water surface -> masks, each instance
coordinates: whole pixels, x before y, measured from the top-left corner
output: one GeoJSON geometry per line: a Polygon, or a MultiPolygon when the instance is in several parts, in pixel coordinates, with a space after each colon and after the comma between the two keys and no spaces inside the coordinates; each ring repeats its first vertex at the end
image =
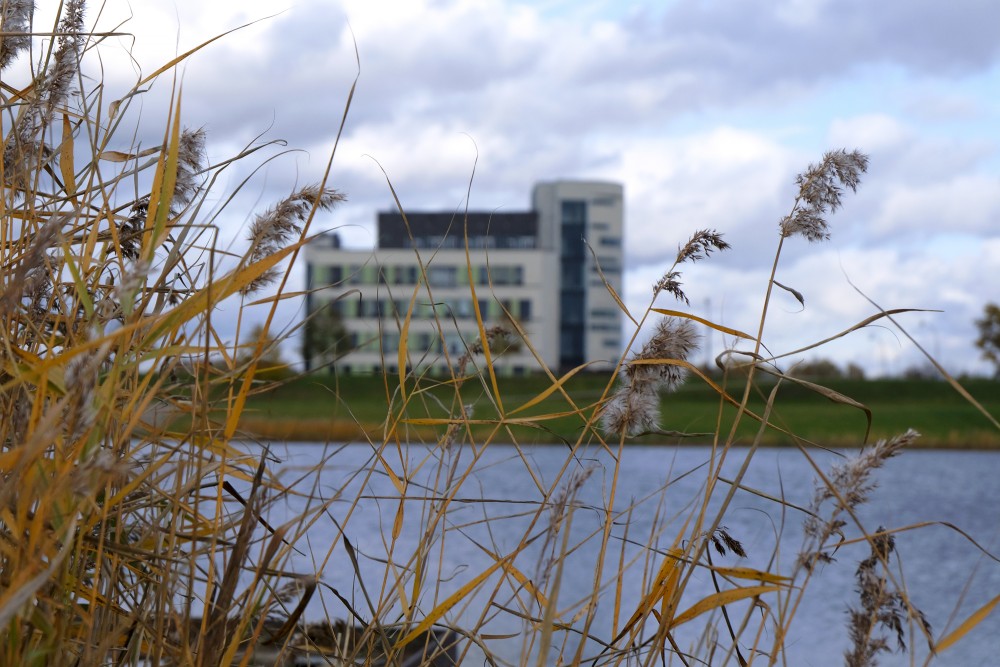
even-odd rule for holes
{"type": "MultiPolygon", "coordinates": [[[[384,461],[398,476],[410,479],[398,539],[390,558],[387,548],[400,505],[398,493],[368,445],[331,446],[292,444],[274,446],[284,481],[312,500],[291,493],[272,509],[271,523],[282,523],[325,500],[329,506],[296,544],[310,553],[294,562],[298,570],[317,570],[368,619],[366,596],[338,537],[341,530],[355,547],[368,597],[377,600],[389,559],[400,572],[418,544],[433,504],[424,499],[451,493],[444,534],[438,529],[427,576],[440,579],[436,593],[439,601],[494,563],[487,550],[503,558],[528,535],[535,541],[514,560],[519,571],[535,582],[556,575],[554,555],[562,544],[562,532],[547,542],[554,514],[549,506],[539,515],[539,504],[550,487],[574,489],[567,544],[574,549],[563,561],[558,609],[565,611],[592,590],[607,506],[615,517],[602,583],[612,583],[620,558],[631,564],[622,580],[622,614],[615,621],[612,586],[599,604],[591,634],[610,639],[643,595],[643,569],[656,569],[662,559],[655,551],[668,548],[696,503],[701,501],[712,451],[707,447],[633,446],[625,451],[615,480],[613,459],[608,452],[594,451],[570,459],[563,446],[459,448],[444,451],[422,445],[384,452],[384,461]]],[[[939,523],[897,534],[893,573],[904,584],[913,604],[924,612],[938,638],[1000,592],[1000,565],[946,523],[963,530],[991,553],[1000,548],[997,473],[1000,468],[1000,452],[919,450],[903,453],[874,474],[879,484],[857,514],[864,527],[899,528],[927,522],[939,523]]],[[[808,507],[814,494],[815,471],[797,449],[758,449],[742,484],[765,494],[786,499],[787,505],[738,490],[722,524],[746,548],[747,559],[713,554],[716,565],[747,566],[788,574],[801,550],[803,513],[794,507],[808,507]]],[[[808,584],[784,650],[788,665],[841,665],[847,645],[846,612],[858,600],[853,583],[858,562],[871,553],[866,543],[840,548],[834,562],[818,569],[808,584]]],[[[1000,613],[995,613],[970,634],[966,641],[938,656],[933,665],[1000,665],[1000,613]]],[[[489,649],[509,663],[521,663],[525,647],[519,638],[489,640],[489,649]]],[[[445,620],[460,625],[474,623],[490,599],[483,592],[445,620]]],[[[523,633],[524,621],[498,611],[482,632],[498,635],[523,633]]],[[[699,570],[682,607],[713,591],[711,579],[699,570]]],[[[676,630],[681,649],[697,644],[704,624],[697,621],[676,630]]],[[[922,635],[907,633],[916,665],[925,663],[929,651],[922,635]]],[[[749,451],[738,448],[729,455],[722,477],[734,478],[749,451]]],[[[513,579],[493,602],[517,609],[513,579]]],[[[347,615],[332,595],[325,610],[312,606],[310,614],[347,615]]],[[[911,665],[910,653],[880,657],[881,665],[911,665]]],[[[843,458],[819,451],[812,456],[824,470],[843,458]]],[[[427,585],[419,604],[424,611],[434,606],[435,585],[427,585]]],[[[713,495],[709,507],[716,507],[729,488],[722,484],[713,495]]],[[[729,611],[738,624],[746,608],[733,604],[729,611]]],[[[774,626],[764,623],[764,645],[770,646],[774,626]]],[[[850,524],[843,530],[849,539],[861,533],[850,524]]],[[[570,631],[565,640],[574,648],[580,636],[570,631]]],[[[712,664],[737,664],[716,655],[712,664]]],[[[485,589],[492,592],[498,577],[492,577],[485,589]]],[[[592,656],[599,647],[592,643],[584,653],[592,656]]],[[[731,642],[720,637],[723,654],[731,642]]]]}

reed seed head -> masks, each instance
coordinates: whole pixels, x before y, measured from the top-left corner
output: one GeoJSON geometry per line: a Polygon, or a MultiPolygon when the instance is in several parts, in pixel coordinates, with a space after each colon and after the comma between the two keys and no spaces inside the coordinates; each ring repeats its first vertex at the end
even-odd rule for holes
{"type": "Polygon", "coordinates": [[[675,391],[687,376],[687,370],[683,367],[665,361],[684,361],[697,346],[697,334],[689,320],[664,316],[657,324],[653,334],[640,350],[622,370],[622,384],[605,406],[602,415],[602,426],[607,435],[636,435],[658,429],[660,420],[660,391],[675,391]]]}
{"type": "Polygon", "coordinates": [[[725,556],[729,551],[742,558],[748,557],[742,544],[731,535],[726,527],[721,527],[709,537],[716,550],[720,555],[725,556]]]}
{"type": "MultiPolygon", "coordinates": [[[[248,256],[250,264],[254,264],[279,251],[287,245],[293,238],[301,233],[303,225],[315,209],[330,210],[337,203],[346,199],[343,194],[331,188],[321,188],[317,186],[308,186],[292,194],[272,208],[257,216],[251,225],[248,236],[251,245],[248,256]]],[[[255,292],[276,280],[279,274],[277,269],[271,268],[240,290],[245,295],[255,292]]]]}
{"type": "Polygon", "coordinates": [[[687,370],[682,366],[663,363],[634,363],[661,360],[687,360],[691,352],[697,348],[699,337],[690,321],[685,319],[664,316],[656,325],[653,334],[625,368],[624,373],[633,385],[648,382],[655,383],[657,390],[675,391],[687,376],[687,370]]]}
{"type": "Polygon", "coordinates": [[[722,239],[722,235],[714,230],[698,230],[688,241],[685,245],[679,246],[678,251],[674,264],[668,272],[653,286],[654,297],[665,291],[673,295],[678,300],[690,306],[690,301],[683,291],[679,279],[681,274],[673,268],[686,261],[695,262],[707,257],[715,250],[721,251],[731,248],[729,244],[722,239]]]}
{"type": "Polygon", "coordinates": [[[17,56],[20,52],[26,50],[30,44],[30,39],[28,35],[30,24],[35,8],[34,2],[26,0],[4,0],[0,6],[0,31],[5,34],[0,38],[0,70],[5,69],[17,56]]]}
{"type": "Polygon", "coordinates": [[[797,176],[796,183],[800,189],[793,212],[780,222],[782,237],[801,235],[811,242],[826,240],[830,236],[825,214],[835,212],[841,205],[844,186],[855,192],[860,182],[860,175],[867,170],[869,157],[857,150],[847,152],[844,148],[826,153],[820,163],[809,166],[806,171],[797,176]]]}
{"type": "Polygon", "coordinates": [[[881,526],[869,538],[871,553],[869,557],[861,561],[856,571],[856,590],[861,605],[848,610],[848,630],[852,645],[850,650],[845,653],[845,666],[850,667],[876,667],[879,653],[891,652],[888,639],[876,631],[879,626],[894,633],[898,650],[906,651],[905,630],[906,621],[911,618],[921,625],[926,635],[931,636],[931,626],[922,612],[911,604],[903,593],[892,588],[886,569],[890,556],[895,550],[895,538],[881,526]]]}
{"type": "Polygon", "coordinates": [[[71,90],[73,81],[79,72],[81,58],[86,40],[84,29],[85,0],[67,0],[63,8],[62,17],[58,26],[57,46],[53,56],[52,64],[40,88],[42,101],[45,105],[42,122],[47,125],[56,107],[65,104],[71,90]]]}
{"type": "Polygon", "coordinates": [[[0,314],[9,313],[26,295],[29,300],[28,309],[33,312],[48,295],[51,289],[51,283],[47,266],[48,252],[59,240],[62,227],[68,218],[63,215],[56,215],[51,217],[35,231],[31,235],[31,242],[14,271],[9,273],[10,278],[2,283],[3,291],[0,297],[0,314]]]}
{"type": "Polygon", "coordinates": [[[841,517],[844,511],[853,510],[866,501],[876,484],[871,478],[872,473],[883,466],[886,461],[914,443],[920,434],[910,428],[904,433],[888,440],[882,440],[859,454],[831,468],[828,475],[829,484],[817,482],[813,498],[809,506],[810,514],[804,523],[804,532],[811,545],[800,553],[798,560],[800,566],[811,569],[816,562],[829,562],[833,560],[831,553],[826,550],[826,542],[834,535],[841,535],[846,523],[841,517]],[[832,501],[833,507],[823,517],[822,510],[827,501],[832,501]]]}
{"type": "Polygon", "coordinates": [[[191,202],[200,188],[200,184],[195,177],[204,169],[205,157],[205,145],[206,133],[202,127],[196,130],[186,129],[181,133],[178,144],[178,164],[171,210],[176,212],[191,202]]]}
{"type": "Polygon", "coordinates": [[[723,240],[722,235],[715,230],[706,230],[696,231],[685,245],[679,247],[676,262],[678,264],[688,261],[694,262],[706,258],[715,250],[724,251],[732,246],[723,240]]]}

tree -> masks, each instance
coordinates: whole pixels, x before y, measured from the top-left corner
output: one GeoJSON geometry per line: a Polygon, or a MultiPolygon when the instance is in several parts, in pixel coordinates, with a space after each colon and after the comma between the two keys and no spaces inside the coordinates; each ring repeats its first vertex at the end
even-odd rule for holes
{"type": "Polygon", "coordinates": [[[994,365],[995,369],[994,373],[996,377],[1000,377],[1000,306],[994,303],[988,303],[984,308],[984,313],[982,318],[975,321],[979,335],[975,343],[981,351],[982,357],[994,365]]]}
{"type": "Polygon", "coordinates": [[[349,333],[344,326],[334,303],[327,303],[316,308],[308,315],[304,328],[302,352],[306,370],[328,366],[349,352],[352,348],[351,339],[349,333]]]}
{"type": "Polygon", "coordinates": [[[841,378],[843,374],[839,367],[832,361],[828,359],[815,359],[808,361],[802,362],[798,364],[791,369],[791,374],[796,377],[810,379],[834,379],[841,378]]]}
{"type": "Polygon", "coordinates": [[[257,365],[255,371],[255,378],[266,380],[282,379],[290,375],[291,371],[287,362],[282,358],[280,346],[281,340],[270,333],[265,334],[263,325],[257,323],[245,337],[241,337],[241,344],[235,358],[238,366],[248,366],[257,353],[258,344],[260,347],[260,352],[256,359],[257,365]]]}

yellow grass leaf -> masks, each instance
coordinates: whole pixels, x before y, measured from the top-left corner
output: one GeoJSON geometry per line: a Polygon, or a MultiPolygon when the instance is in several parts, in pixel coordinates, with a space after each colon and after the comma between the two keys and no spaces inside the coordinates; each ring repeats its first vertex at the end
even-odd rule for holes
{"type": "Polygon", "coordinates": [[[507,414],[512,415],[538,404],[543,401],[559,389],[568,380],[587,366],[583,365],[573,369],[561,377],[554,383],[536,396],[517,408],[511,411],[507,414]]]}
{"type": "Polygon", "coordinates": [[[674,317],[678,317],[695,321],[718,331],[741,338],[753,341],[757,340],[754,336],[725,326],[714,323],[706,319],[691,314],[673,310],[656,308],[652,308],[651,311],[664,315],[674,317]]]}
{"type": "Polygon", "coordinates": [[[67,194],[71,197],[75,197],[77,190],[77,186],[75,181],[74,164],[74,148],[72,127],[68,115],[64,113],[62,128],[62,142],[60,148],[60,154],[59,165],[64,184],[67,194]]]}
{"type": "Polygon", "coordinates": [[[619,308],[629,319],[634,325],[639,326],[639,322],[635,319],[613,286],[608,280],[600,264],[600,260],[595,251],[588,241],[584,238],[584,243],[592,255],[594,266],[597,270],[600,278],[609,293],[615,301],[619,308]]]}
{"type": "Polygon", "coordinates": [[[654,580],[652,589],[645,595],[635,611],[615,638],[612,643],[615,643],[628,633],[635,625],[647,617],[659,600],[665,609],[673,595],[679,581],[680,568],[678,564],[683,556],[683,551],[676,548],[671,548],[662,563],[654,580]]]}
{"type": "Polygon", "coordinates": [[[301,247],[301,242],[295,242],[259,261],[233,271],[187,298],[175,307],[161,315],[149,335],[154,339],[165,335],[187,322],[210,310],[214,305],[231,296],[255,280],[301,247]]]}
{"type": "Polygon", "coordinates": [[[397,647],[402,648],[419,637],[428,630],[444,615],[506,563],[511,561],[517,552],[495,562],[474,578],[465,584],[428,613],[418,625],[399,641],[397,647]]]}
{"type": "Polygon", "coordinates": [[[675,627],[691,620],[716,608],[748,598],[755,597],[771,592],[780,590],[779,586],[755,586],[737,588],[714,593],[704,598],[682,613],[671,620],[670,627],[675,627]]]}
{"type": "Polygon", "coordinates": [[[939,652],[951,647],[978,625],[987,617],[1000,602],[1000,595],[991,600],[971,615],[957,628],[939,641],[935,646],[935,650],[939,652]]]}
{"type": "MultiPolygon", "coordinates": [[[[548,603],[547,598],[534,585],[530,579],[526,576],[511,562],[507,562],[501,567],[531,594],[542,608],[546,607],[548,603]]],[[[473,543],[494,560],[498,562],[502,560],[498,555],[475,542],[473,543]]]]}
{"type": "Polygon", "coordinates": [[[160,152],[163,148],[157,145],[157,147],[146,149],[137,153],[129,153],[118,151],[105,151],[98,154],[98,159],[104,161],[117,163],[124,162],[152,155],[160,152]]]}
{"type": "MultiPolygon", "coordinates": [[[[180,93],[178,93],[178,99],[174,109],[173,122],[165,159],[161,159],[157,167],[157,176],[161,177],[157,183],[154,176],[154,190],[159,184],[159,204],[155,210],[152,235],[149,246],[150,250],[149,259],[159,244],[167,225],[172,201],[176,184],[179,161],[179,154],[181,131],[180,118],[181,114],[180,93]]],[[[149,215],[153,215],[153,207],[151,199],[149,215]]]]}
{"type": "Polygon", "coordinates": [[[404,499],[401,498],[399,502],[393,526],[392,535],[393,542],[398,539],[402,529],[404,517],[404,499]]]}
{"type": "Polygon", "coordinates": [[[406,375],[408,339],[408,333],[418,292],[420,288],[420,281],[418,280],[413,293],[400,331],[398,355],[397,361],[398,367],[400,396],[404,406],[407,399],[405,385],[406,379],[406,375]]]}
{"type": "MultiPolygon", "coordinates": [[[[159,77],[161,74],[171,69],[176,65],[210,44],[232,33],[273,17],[274,16],[267,16],[247,23],[217,35],[205,41],[174,58],[137,83],[135,87],[137,89],[159,77]]],[[[117,113],[117,107],[113,110],[117,113]]]]}
{"type": "Polygon", "coordinates": [[[752,580],[776,584],[782,584],[790,581],[789,577],[774,574],[746,567],[723,567],[713,566],[711,569],[724,576],[740,579],[752,580]]]}

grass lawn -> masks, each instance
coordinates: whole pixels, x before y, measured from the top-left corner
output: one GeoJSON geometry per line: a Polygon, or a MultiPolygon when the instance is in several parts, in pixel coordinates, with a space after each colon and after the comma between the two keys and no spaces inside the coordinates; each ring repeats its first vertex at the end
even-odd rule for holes
{"type": "MultiPolygon", "coordinates": [[[[403,411],[397,378],[378,376],[315,376],[296,378],[252,397],[240,426],[245,433],[276,439],[329,441],[384,438],[387,414],[399,421],[398,430],[409,440],[433,442],[444,436],[446,424],[414,424],[411,420],[444,419],[457,410],[453,385],[439,379],[425,378],[407,384],[408,404],[403,411]]],[[[927,380],[833,380],[818,383],[868,407],[872,414],[871,441],[913,428],[922,433],[922,447],[1000,447],[1000,432],[946,382],[927,380]]],[[[557,391],[525,411],[517,409],[550,388],[551,382],[544,377],[498,378],[502,406],[509,423],[497,425],[501,414],[492,390],[480,377],[467,380],[462,388],[462,402],[473,407],[471,431],[476,442],[556,443],[577,441],[607,383],[608,375],[596,374],[572,377],[564,386],[575,407],[557,391]],[[531,425],[517,422],[526,417],[546,417],[531,425]]],[[[787,382],[780,387],[763,440],[768,444],[789,444],[793,439],[780,428],[819,444],[837,446],[861,445],[868,419],[860,408],[833,402],[807,388],[787,382]]],[[[661,403],[665,433],[644,435],[629,440],[636,443],[705,443],[719,427],[724,440],[737,413],[729,404],[722,407],[718,393],[697,378],[692,378],[675,394],[663,395],[661,403]]],[[[1000,415],[1000,382],[975,378],[962,384],[993,416],[1000,415]]],[[[762,416],[767,394],[774,385],[763,383],[754,391],[749,409],[762,416]]],[[[738,433],[741,441],[750,442],[760,425],[751,418],[743,417],[738,433]]],[[[738,400],[743,395],[740,386],[730,385],[729,392],[738,400]]]]}

